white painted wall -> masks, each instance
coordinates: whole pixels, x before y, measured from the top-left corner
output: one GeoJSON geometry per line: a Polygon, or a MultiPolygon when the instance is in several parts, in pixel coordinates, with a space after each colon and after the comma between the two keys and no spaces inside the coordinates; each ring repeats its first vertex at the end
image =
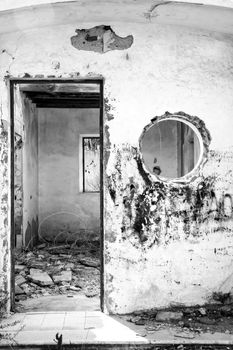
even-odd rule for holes
{"type": "Polygon", "coordinates": [[[81,160],[82,150],[80,147],[80,138],[81,134],[90,134],[95,135],[99,133],[99,109],[68,109],[40,108],[38,113],[39,127],[39,232],[39,239],[58,242],[65,242],[69,241],[99,239],[100,223],[100,202],[99,193],[83,193],[82,187],[79,180],[82,171],[79,167],[83,164],[81,160]]]}
{"type": "MultiPolygon", "coordinates": [[[[176,21],[182,25],[167,24],[168,13],[159,12],[165,16],[154,16],[151,20],[145,17],[141,7],[133,7],[137,14],[135,22],[131,17],[130,7],[122,7],[111,16],[104,6],[94,7],[83,6],[81,12],[72,12],[72,22],[69,21],[68,10],[64,11],[63,22],[50,27],[26,29],[21,27],[17,32],[4,34],[0,37],[1,47],[6,50],[0,57],[0,69],[1,83],[0,88],[4,119],[8,119],[7,90],[3,80],[8,71],[13,76],[23,76],[26,71],[33,76],[39,74],[60,76],[105,77],[104,94],[109,100],[114,119],[104,123],[109,127],[111,146],[105,141],[105,150],[111,150],[105,173],[105,305],[109,312],[125,313],[138,309],[167,306],[171,303],[201,304],[211,299],[212,293],[218,291],[232,272],[232,211],[230,199],[225,194],[233,195],[232,160],[232,144],[233,78],[232,61],[233,53],[231,28],[229,24],[233,19],[232,12],[227,12],[227,17],[222,17],[221,10],[202,7],[191,11],[182,8],[183,20],[176,21]],[[157,227],[153,221],[149,234],[149,241],[144,244],[140,243],[129,219],[130,206],[123,205],[123,198],[130,198],[129,182],[133,182],[136,189],[136,195],[142,194],[145,189],[145,184],[138,170],[131,146],[138,147],[138,141],[144,127],[154,116],[163,114],[167,111],[176,112],[181,110],[191,115],[196,115],[204,121],[212,137],[208,159],[204,166],[197,175],[195,182],[188,185],[194,195],[204,183],[212,179],[216,197],[214,201],[205,200],[196,222],[190,221],[190,228],[185,224],[182,215],[176,217],[172,214],[187,211],[189,216],[193,215],[190,202],[185,201],[182,205],[179,201],[168,196],[160,203],[159,211],[150,211],[162,219],[157,227]],[[96,53],[79,51],[70,45],[70,38],[74,33],[76,28],[89,28],[98,24],[111,25],[118,35],[125,36],[131,34],[135,37],[131,48],[126,51],[112,51],[103,55],[96,53]],[[223,198],[226,204],[223,218],[216,220],[217,206],[223,198]],[[115,204],[109,193],[109,183],[113,184],[114,177],[116,194],[115,204]],[[170,229],[164,226],[169,214],[171,219],[170,229]],[[149,246],[158,233],[159,241],[149,246]],[[60,63],[60,68],[56,68],[55,61],[60,63]],[[128,229],[122,233],[123,225],[128,229]],[[191,28],[187,18],[191,18],[191,28]],[[208,21],[200,20],[206,18],[208,13],[208,21]]],[[[173,184],[165,184],[166,188],[170,188],[172,193],[173,184]]],[[[173,6],[170,15],[177,16],[173,6]]],[[[132,221],[134,217],[135,199],[133,205],[132,221]]],[[[7,229],[5,225],[2,229],[5,235],[7,229]]],[[[2,180],[1,186],[7,186],[2,180]]]]}

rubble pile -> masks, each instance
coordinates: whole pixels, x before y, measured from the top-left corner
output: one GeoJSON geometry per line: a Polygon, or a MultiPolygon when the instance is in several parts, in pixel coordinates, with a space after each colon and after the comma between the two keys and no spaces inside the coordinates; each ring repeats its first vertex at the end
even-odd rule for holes
{"type": "Polygon", "coordinates": [[[41,244],[31,251],[27,251],[17,250],[15,256],[15,300],[18,301],[36,297],[62,294],[66,294],[71,296],[76,293],[81,293],[88,297],[100,296],[100,259],[99,248],[97,244],[77,246],[65,245],[50,246],[45,244],[41,244]]]}
{"type": "Polygon", "coordinates": [[[220,332],[228,334],[233,334],[233,300],[229,296],[228,298],[224,298],[220,301],[216,301],[205,306],[185,307],[177,307],[164,310],[154,310],[156,309],[135,312],[132,314],[123,316],[126,320],[126,321],[134,323],[136,325],[144,326],[145,335],[148,334],[152,334],[159,330],[167,328],[167,327],[176,329],[177,337],[186,338],[194,338],[195,334],[203,332],[212,332],[210,333],[220,332]]]}

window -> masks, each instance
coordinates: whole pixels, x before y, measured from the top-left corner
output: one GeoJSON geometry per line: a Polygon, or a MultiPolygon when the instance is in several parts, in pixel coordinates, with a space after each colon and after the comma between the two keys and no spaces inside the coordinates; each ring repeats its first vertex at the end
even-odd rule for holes
{"type": "Polygon", "coordinates": [[[174,179],[182,177],[191,172],[200,163],[201,157],[201,151],[202,147],[201,138],[195,127],[190,123],[179,119],[171,118],[169,119],[165,119],[152,123],[148,127],[141,138],[141,149],[145,166],[149,172],[157,176],[164,178],[174,179]]]}
{"type": "Polygon", "coordinates": [[[100,192],[100,138],[96,136],[83,135],[81,136],[82,140],[82,184],[83,192],[100,192]]]}

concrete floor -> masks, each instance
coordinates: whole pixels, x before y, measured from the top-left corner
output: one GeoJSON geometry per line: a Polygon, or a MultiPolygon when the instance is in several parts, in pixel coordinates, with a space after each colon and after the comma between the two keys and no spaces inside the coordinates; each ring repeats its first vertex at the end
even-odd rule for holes
{"type": "Polygon", "coordinates": [[[17,312],[23,313],[28,312],[34,312],[67,311],[67,312],[72,311],[100,311],[100,297],[95,297],[89,298],[82,294],[76,294],[74,295],[70,294],[64,295],[43,296],[35,298],[27,299],[16,304],[17,312]]]}
{"type": "Polygon", "coordinates": [[[1,322],[1,333],[7,335],[11,334],[9,339],[1,339],[0,348],[5,349],[11,348],[13,343],[15,349],[20,349],[23,347],[28,349],[33,348],[42,349],[55,344],[54,340],[56,333],[62,334],[63,340],[62,345],[75,345],[75,349],[82,348],[85,344],[85,350],[91,345],[100,345],[105,346],[109,344],[113,347],[116,345],[125,345],[127,349],[130,345],[143,347],[158,344],[223,344],[232,346],[233,342],[233,334],[213,333],[204,333],[196,335],[193,337],[178,333],[174,330],[169,328],[154,332],[153,334],[145,335],[144,328],[128,322],[117,316],[112,317],[104,314],[98,311],[82,311],[78,312],[39,312],[21,313],[15,314],[1,322]]]}
{"type": "Polygon", "coordinates": [[[63,340],[63,344],[110,344],[143,344],[147,343],[147,340],[139,336],[136,332],[114,319],[100,312],[82,311],[78,312],[44,312],[15,314],[3,322],[2,321],[2,326],[7,326],[0,331],[5,334],[10,333],[14,340],[1,340],[0,347],[5,349],[9,346],[13,344],[15,349],[15,343],[18,346],[23,345],[28,347],[38,345],[54,345],[54,340],[56,333],[62,334],[63,340]]]}

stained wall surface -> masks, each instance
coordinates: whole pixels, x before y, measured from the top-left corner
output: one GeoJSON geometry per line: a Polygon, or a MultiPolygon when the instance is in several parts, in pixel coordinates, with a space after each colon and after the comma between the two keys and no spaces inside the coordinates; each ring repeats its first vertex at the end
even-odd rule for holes
{"type": "Polygon", "coordinates": [[[39,234],[41,240],[45,239],[52,242],[65,242],[69,241],[99,239],[100,227],[100,202],[99,193],[84,193],[82,186],[82,158],[81,135],[99,135],[99,109],[68,109],[40,108],[38,113],[39,129],[39,227],[40,225],[39,234]]]}
{"type": "Polygon", "coordinates": [[[23,153],[23,167],[22,171],[23,181],[23,222],[22,226],[23,234],[23,244],[26,248],[30,248],[34,246],[38,241],[38,112],[35,105],[28,99],[24,97],[23,102],[23,111],[22,111],[24,120],[23,153]]]}
{"type": "MultiPolygon", "coordinates": [[[[175,5],[161,8],[158,17],[148,5],[127,7],[116,4],[118,17],[111,14],[105,4],[89,7],[84,5],[80,11],[72,11],[74,4],[65,5],[63,23],[44,27],[38,22],[32,29],[18,26],[17,32],[2,34],[0,39],[2,48],[6,50],[0,55],[1,95],[3,120],[9,121],[7,89],[4,78],[7,74],[24,77],[25,72],[32,76],[38,75],[62,77],[104,77],[105,112],[104,129],[104,242],[105,265],[105,309],[112,313],[123,313],[146,308],[167,306],[173,303],[202,304],[212,299],[213,293],[221,291],[230,292],[232,287],[232,229],[233,163],[232,122],[233,101],[232,97],[233,83],[232,57],[233,52],[231,27],[226,24],[232,22],[232,11],[223,10],[227,17],[222,17],[219,9],[209,7],[206,13],[203,6],[189,8],[179,7],[180,12],[174,11],[175,5]],[[181,112],[180,117],[195,123],[203,137],[206,148],[203,162],[191,178],[186,177],[182,183],[164,182],[148,175],[142,163],[139,145],[139,139],[144,127],[156,116],[164,115],[167,110],[171,113],[181,112]],[[93,27],[100,24],[111,25],[117,35],[124,37],[133,34],[133,45],[126,50],[116,50],[103,53],[79,50],[71,45],[70,39],[77,29],[93,27]],[[178,19],[172,20],[178,13],[191,20],[185,23],[178,19]],[[74,16],[83,16],[72,22],[68,20],[70,12],[74,16]],[[190,116],[199,116],[199,120],[190,116]],[[133,12],[134,18],[129,19],[133,12]]],[[[2,274],[1,281],[5,289],[10,290],[7,275],[9,268],[9,184],[8,180],[9,162],[6,155],[9,150],[8,129],[2,129],[1,138],[1,219],[0,223],[1,235],[0,247],[2,254],[0,265],[2,274]]]]}

